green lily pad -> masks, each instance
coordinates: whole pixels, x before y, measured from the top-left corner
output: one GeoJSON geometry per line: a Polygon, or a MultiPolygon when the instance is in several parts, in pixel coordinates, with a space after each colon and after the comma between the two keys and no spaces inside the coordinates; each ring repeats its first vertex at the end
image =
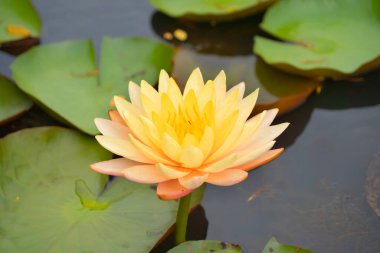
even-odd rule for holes
{"type": "Polygon", "coordinates": [[[277,3],[268,10],[261,25],[263,30],[285,41],[276,41],[261,37],[255,37],[254,52],[260,56],[268,63],[286,71],[312,77],[332,77],[337,78],[347,75],[360,73],[376,67],[380,65],[380,2],[373,0],[330,0],[326,1],[316,0],[305,1],[301,0],[285,0],[277,3]]]}
{"type": "Polygon", "coordinates": [[[295,246],[283,244],[279,243],[274,237],[269,240],[262,253],[311,253],[313,252],[296,246],[295,246]]]}
{"type": "Polygon", "coordinates": [[[216,253],[241,253],[243,252],[241,248],[237,245],[223,242],[219,241],[207,240],[203,240],[199,241],[191,241],[185,242],[168,251],[168,253],[186,253],[184,252],[193,253],[211,253],[209,252],[216,253]]]}
{"type": "Polygon", "coordinates": [[[41,22],[37,12],[29,0],[0,0],[0,48],[1,48],[12,53],[18,53],[25,50],[39,42],[37,38],[40,37],[41,29],[41,22]]]}
{"type": "Polygon", "coordinates": [[[116,95],[128,97],[128,85],[129,81],[139,82],[143,79],[152,84],[156,83],[160,69],[170,71],[173,48],[165,44],[138,37],[130,38],[119,38],[115,39],[107,38],[103,40],[101,57],[100,70],[96,67],[96,57],[91,41],[71,41],[41,46],[32,49],[15,60],[11,66],[14,78],[21,89],[32,97],[50,112],[66,123],[70,124],[87,133],[94,135],[99,133],[92,120],[97,117],[106,118],[110,100],[116,95]]]}
{"type": "Polygon", "coordinates": [[[4,76],[0,76],[0,124],[5,123],[20,115],[24,112],[28,110],[32,106],[32,102],[28,98],[28,97],[21,92],[13,83],[4,76]]]}
{"type": "MultiPolygon", "coordinates": [[[[177,201],[161,201],[157,197],[153,186],[133,183],[122,178],[117,178],[109,183],[105,188],[106,177],[89,169],[88,165],[94,162],[111,158],[111,154],[99,146],[93,138],[81,134],[75,131],[56,127],[45,127],[24,130],[11,134],[0,140],[0,252],[14,252],[33,253],[37,252],[56,253],[64,252],[77,253],[89,252],[96,253],[112,252],[114,253],[123,252],[145,253],[149,252],[175,221],[177,206],[177,201]]],[[[198,204],[201,199],[196,199],[192,204],[198,204]]]]}
{"type": "Polygon", "coordinates": [[[200,67],[205,80],[213,79],[221,70],[225,71],[227,78],[227,86],[229,88],[243,81],[246,83],[246,87],[245,94],[249,94],[260,87],[260,92],[257,103],[253,112],[255,114],[266,109],[279,108],[281,114],[288,112],[303,103],[319,84],[317,81],[285,73],[274,68],[266,64],[252,55],[244,56],[229,56],[209,55],[201,54],[185,48],[179,48],[176,53],[174,59],[173,75],[177,80],[179,85],[184,85],[189,75],[194,68],[200,67]]]}
{"type": "Polygon", "coordinates": [[[277,0],[190,0],[186,1],[178,0],[150,0],[150,3],[156,8],[162,12],[172,17],[178,18],[178,17],[191,20],[200,21],[222,21],[231,20],[248,16],[265,9],[277,0]]]}

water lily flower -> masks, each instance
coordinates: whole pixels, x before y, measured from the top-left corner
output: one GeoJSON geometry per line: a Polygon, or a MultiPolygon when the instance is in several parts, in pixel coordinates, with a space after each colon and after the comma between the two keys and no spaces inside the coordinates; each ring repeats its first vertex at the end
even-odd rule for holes
{"type": "Polygon", "coordinates": [[[214,80],[210,80],[204,83],[200,70],[196,68],[190,76],[182,94],[175,80],[162,70],[159,77],[158,91],[146,82],[142,81],[140,86],[130,81],[129,86],[130,102],[119,96],[114,96],[114,102],[117,109],[109,112],[110,120],[97,118],[94,123],[102,134],[95,137],[104,148],[123,158],[100,162],[91,165],[92,169],[98,172],[115,176],[122,176],[132,181],[149,184],[157,183],[157,195],[162,199],[168,200],[181,198],[203,184],[208,183],[221,186],[228,186],[236,184],[246,179],[249,171],[278,157],[284,149],[272,149],[275,143],[274,139],[278,137],[287,127],[287,123],[270,126],[277,113],[277,109],[268,110],[248,119],[255,105],[258,95],[258,89],[244,98],[245,84],[241,83],[226,91],[226,76],[222,70],[214,80]]]}

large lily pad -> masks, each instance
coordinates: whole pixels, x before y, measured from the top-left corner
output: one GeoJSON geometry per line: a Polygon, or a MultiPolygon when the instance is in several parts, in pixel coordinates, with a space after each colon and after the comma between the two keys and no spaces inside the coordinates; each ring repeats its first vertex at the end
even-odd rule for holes
{"type": "Polygon", "coordinates": [[[170,253],[184,253],[186,252],[193,253],[241,253],[243,252],[241,248],[237,245],[223,242],[219,241],[207,240],[202,240],[200,241],[191,241],[185,242],[181,244],[169,251],[167,252],[170,253]]]}
{"type": "Polygon", "coordinates": [[[199,67],[201,68],[205,80],[214,79],[217,74],[222,70],[226,71],[228,89],[229,88],[243,81],[246,83],[246,95],[254,91],[255,89],[260,88],[260,93],[257,104],[254,109],[254,114],[266,109],[279,108],[281,114],[288,112],[304,102],[308,96],[312,93],[319,83],[316,81],[282,72],[266,64],[252,55],[246,56],[231,56],[227,57],[215,55],[206,55],[182,48],[178,49],[174,59],[173,76],[176,78],[180,85],[184,85],[188,76],[194,68],[199,67]]]}
{"type": "Polygon", "coordinates": [[[370,69],[380,65],[380,2],[375,0],[311,0],[307,1],[299,0],[285,0],[277,3],[268,10],[261,25],[262,29],[284,41],[276,41],[260,37],[255,38],[254,51],[268,63],[289,72],[315,77],[341,77],[345,75],[356,74],[370,69]]]}
{"type": "Polygon", "coordinates": [[[13,83],[4,76],[0,76],[0,124],[7,122],[21,114],[26,111],[32,106],[32,102],[28,98],[28,97],[21,92],[13,83]]]}
{"type": "Polygon", "coordinates": [[[40,35],[41,29],[41,22],[38,14],[29,0],[0,0],[0,48],[9,51],[17,53],[26,49],[38,43],[37,39],[40,35]]]}
{"type": "MultiPolygon", "coordinates": [[[[111,252],[115,253],[122,252],[147,253],[167,231],[175,221],[177,202],[173,201],[162,201],[157,198],[155,191],[150,185],[136,184],[118,177],[106,186],[105,190],[106,176],[90,171],[88,164],[110,158],[111,154],[99,146],[93,138],[85,136],[74,131],[56,127],[47,127],[20,131],[10,135],[0,140],[0,252],[31,253],[39,252],[54,253],[66,252],[75,253],[91,252],[96,253],[111,252]]],[[[193,204],[200,203],[198,198],[193,204]]]]}
{"type": "Polygon", "coordinates": [[[166,14],[172,17],[188,19],[198,21],[222,21],[245,17],[258,12],[266,8],[277,0],[189,0],[185,1],[179,0],[150,0],[151,4],[156,8],[166,14]]]}
{"type": "Polygon", "coordinates": [[[143,79],[152,84],[156,83],[160,69],[171,70],[171,61],[173,49],[165,44],[138,37],[113,39],[109,38],[103,39],[100,70],[97,68],[94,50],[90,41],[71,41],[41,46],[32,49],[15,60],[11,67],[14,78],[20,88],[40,103],[49,111],[64,121],[89,134],[97,134],[98,132],[93,122],[94,117],[107,117],[107,113],[111,99],[116,95],[128,97],[128,84],[130,80],[138,82],[143,79]]]}
{"type": "Polygon", "coordinates": [[[275,238],[271,238],[268,242],[264,249],[262,253],[312,253],[311,251],[295,246],[283,244],[279,243],[275,238]]]}

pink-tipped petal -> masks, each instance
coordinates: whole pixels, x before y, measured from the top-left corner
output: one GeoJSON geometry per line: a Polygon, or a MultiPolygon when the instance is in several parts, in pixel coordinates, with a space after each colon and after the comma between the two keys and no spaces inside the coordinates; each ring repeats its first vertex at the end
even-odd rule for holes
{"type": "Polygon", "coordinates": [[[90,166],[91,169],[97,172],[114,176],[123,176],[123,170],[130,167],[142,164],[125,158],[117,158],[119,159],[114,159],[106,161],[95,163],[91,165],[90,166]]]}
{"type": "Polygon", "coordinates": [[[278,149],[270,150],[265,153],[259,157],[246,163],[230,169],[237,169],[242,170],[249,171],[258,167],[264,164],[268,163],[276,158],[281,155],[281,154],[284,150],[284,148],[280,148],[278,149]]]}
{"type": "Polygon", "coordinates": [[[241,182],[247,178],[249,174],[245,171],[236,169],[228,169],[221,172],[215,173],[210,173],[206,181],[208,183],[221,186],[228,186],[236,184],[241,182]]]}
{"type": "Polygon", "coordinates": [[[101,133],[106,136],[115,137],[117,138],[128,139],[128,135],[131,133],[130,129],[126,126],[115,122],[110,120],[100,118],[96,118],[94,121],[96,126],[101,133]]]}
{"type": "Polygon", "coordinates": [[[117,110],[109,110],[109,116],[111,120],[120,124],[125,125],[126,125],[126,123],[117,110]]]}
{"type": "Polygon", "coordinates": [[[208,173],[204,173],[197,171],[193,171],[192,173],[188,174],[188,175],[178,179],[179,183],[184,187],[187,189],[191,189],[192,190],[197,188],[203,184],[207,178],[208,177],[208,173]]]}
{"type": "Polygon", "coordinates": [[[148,184],[164,182],[170,179],[162,173],[157,169],[155,165],[138,165],[123,170],[123,173],[124,177],[132,181],[139,183],[144,183],[148,184]]]}
{"type": "Polygon", "coordinates": [[[173,179],[173,180],[166,181],[158,184],[157,190],[157,194],[161,200],[171,200],[178,199],[182,197],[187,195],[193,191],[188,189],[187,189],[180,185],[177,179],[173,179]]]}

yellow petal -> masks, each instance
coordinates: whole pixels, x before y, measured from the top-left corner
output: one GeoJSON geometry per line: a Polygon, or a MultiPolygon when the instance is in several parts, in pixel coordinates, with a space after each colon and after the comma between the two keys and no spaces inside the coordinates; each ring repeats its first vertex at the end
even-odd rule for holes
{"type": "Polygon", "coordinates": [[[203,78],[201,72],[199,68],[196,68],[191,74],[186,84],[184,91],[184,96],[185,96],[192,90],[196,93],[194,94],[198,94],[201,89],[203,88],[204,84],[203,78]]]}
{"type": "Polygon", "coordinates": [[[284,148],[282,148],[278,149],[270,150],[263,154],[257,158],[249,161],[236,167],[230,168],[233,169],[239,169],[247,171],[249,171],[269,162],[278,157],[284,150],[284,148]]]}
{"type": "Polygon", "coordinates": [[[162,151],[171,159],[178,162],[181,151],[181,146],[169,135],[165,133],[162,136],[162,151]]]}
{"type": "Polygon", "coordinates": [[[172,102],[174,106],[178,109],[179,105],[183,104],[182,103],[182,95],[180,90],[177,84],[173,78],[170,78],[169,81],[169,85],[167,93],[172,102]]]}
{"type": "Polygon", "coordinates": [[[250,138],[255,134],[259,127],[262,121],[265,118],[266,112],[267,111],[263,111],[263,112],[257,115],[256,115],[247,121],[245,122],[243,130],[239,138],[232,149],[242,149],[243,146],[244,148],[244,144],[247,143],[250,138]]]}
{"type": "Polygon", "coordinates": [[[203,162],[204,158],[204,156],[202,152],[199,148],[192,146],[186,146],[182,151],[179,159],[182,164],[183,167],[188,168],[196,168],[200,166],[203,162]]]}
{"type": "Polygon", "coordinates": [[[129,102],[123,98],[119,96],[115,96],[114,99],[115,105],[118,111],[124,120],[128,120],[124,117],[127,115],[132,115],[137,116],[141,114],[141,112],[129,102]]]}
{"type": "Polygon", "coordinates": [[[246,97],[239,102],[240,115],[238,116],[242,118],[242,120],[246,121],[252,112],[253,109],[256,103],[258,97],[259,89],[256,89],[256,90],[246,97]]]}
{"type": "Polygon", "coordinates": [[[223,103],[226,93],[226,76],[224,71],[221,71],[216,77],[214,80],[215,88],[215,100],[216,106],[218,109],[222,107],[223,107],[223,103]]]}
{"type": "Polygon", "coordinates": [[[215,86],[213,82],[214,81],[209,80],[201,90],[198,97],[197,96],[198,106],[202,112],[203,110],[203,109],[207,103],[211,103],[210,102],[214,104],[215,102],[215,86]]]}
{"type": "Polygon", "coordinates": [[[173,165],[177,165],[176,163],[169,159],[162,153],[154,150],[148,146],[145,145],[139,141],[132,135],[130,133],[129,137],[131,142],[135,147],[138,150],[145,156],[152,161],[153,161],[156,163],[163,163],[173,165]]]}
{"type": "Polygon", "coordinates": [[[212,163],[206,165],[200,169],[199,170],[203,172],[210,172],[214,173],[222,171],[233,166],[237,159],[237,155],[234,153],[222,158],[219,160],[212,163]]]}
{"type": "Polygon", "coordinates": [[[160,71],[159,80],[158,89],[159,93],[162,93],[167,92],[169,84],[169,76],[167,72],[163,69],[160,71]]]}
{"type": "Polygon", "coordinates": [[[253,160],[259,157],[268,151],[274,146],[275,142],[276,141],[272,141],[268,143],[257,148],[252,149],[249,147],[246,148],[246,149],[236,152],[237,156],[237,160],[234,162],[232,167],[235,167],[243,164],[249,162],[247,161],[253,160]]]}
{"type": "Polygon", "coordinates": [[[207,126],[205,128],[199,144],[199,148],[200,148],[205,157],[208,157],[212,149],[214,142],[214,132],[212,128],[207,126]]]}
{"type": "Polygon", "coordinates": [[[142,106],[144,109],[145,113],[147,117],[151,118],[152,114],[152,112],[160,112],[161,110],[161,101],[160,96],[156,90],[149,84],[146,81],[142,80],[141,83],[141,98],[142,106]]]}
{"type": "Polygon", "coordinates": [[[244,97],[245,87],[245,83],[243,82],[241,82],[239,83],[231,88],[231,89],[227,91],[227,96],[229,93],[233,93],[237,91],[238,93],[238,100],[240,100],[244,97]]]}
{"type": "Polygon", "coordinates": [[[100,144],[101,145],[108,150],[117,155],[119,155],[129,159],[132,160],[143,163],[153,163],[155,162],[148,158],[144,155],[138,150],[135,147],[129,140],[125,140],[106,136],[99,135],[95,137],[100,144]]]}
{"type": "Polygon", "coordinates": [[[143,109],[141,101],[140,87],[135,83],[131,81],[129,83],[129,96],[132,104],[137,107],[141,112],[143,109]]]}
{"type": "Polygon", "coordinates": [[[195,136],[189,133],[186,133],[183,140],[181,144],[183,148],[184,147],[191,146],[195,146],[195,147],[199,146],[199,142],[195,136]]]}
{"type": "Polygon", "coordinates": [[[192,171],[191,169],[187,169],[179,167],[175,167],[162,164],[163,163],[159,163],[155,165],[161,172],[169,178],[172,179],[183,177],[191,173],[192,171]]]}
{"type": "Polygon", "coordinates": [[[197,188],[202,185],[205,181],[207,179],[208,175],[207,173],[203,173],[195,171],[183,177],[178,179],[178,180],[180,184],[181,185],[187,189],[192,189],[190,190],[197,188]]]}
{"type": "Polygon", "coordinates": [[[289,125],[289,123],[282,123],[280,124],[271,126],[261,129],[256,133],[251,137],[253,138],[248,139],[245,145],[245,147],[254,148],[256,148],[276,139],[289,125]]]}

